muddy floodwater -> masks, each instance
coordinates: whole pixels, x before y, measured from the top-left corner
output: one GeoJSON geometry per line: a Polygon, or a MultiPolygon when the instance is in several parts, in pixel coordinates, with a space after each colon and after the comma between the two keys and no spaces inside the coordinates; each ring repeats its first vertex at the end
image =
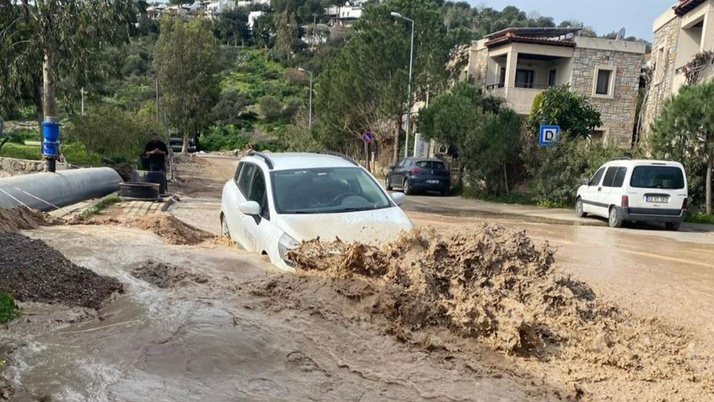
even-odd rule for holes
{"type": "Polygon", "coordinates": [[[546,386],[534,391],[531,382],[535,379],[524,373],[503,374],[497,367],[508,364],[506,357],[484,351],[487,364],[431,355],[406,346],[389,336],[380,334],[338,317],[324,316],[318,311],[270,311],[242,285],[274,274],[274,269],[258,258],[231,249],[166,246],[159,237],[138,230],[118,227],[75,227],[47,228],[27,234],[44,240],[77,264],[85,266],[101,274],[117,278],[126,284],[126,292],[97,313],[65,311],[58,307],[37,310],[9,327],[17,348],[10,373],[15,380],[15,400],[90,401],[118,401],[363,400],[549,400],[556,394],[546,386]],[[190,280],[177,283],[171,288],[160,288],[135,277],[131,272],[150,259],[183,267],[208,279],[200,283],[190,280]]]}

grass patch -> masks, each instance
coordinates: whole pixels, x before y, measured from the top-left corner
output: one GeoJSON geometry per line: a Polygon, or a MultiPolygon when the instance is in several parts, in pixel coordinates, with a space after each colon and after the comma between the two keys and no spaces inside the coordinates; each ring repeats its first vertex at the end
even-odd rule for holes
{"type": "Polygon", "coordinates": [[[0,157],[5,157],[21,159],[34,160],[41,160],[41,150],[40,146],[36,145],[28,145],[13,143],[6,143],[0,151],[0,157]]]}
{"type": "Polygon", "coordinates": [[[80,217],[86,219],[99,213],[110,206],[114,204],[118,203],[122,201],[122,197],[116,193],[107,196],[102,199],[95,205],[83,211],[80,215],[80,217]]]}
{"type": "Polygon", "coordinates": [[[19,316],[20,314],[19,308],[15,302],[14,298],[8,293],[4,292],[0,292],[0,324],[8,322],[19,316]]]}
{"type": "Polygon", "coordinates": [[[714,214],[708,214],[704,212],[697,212],[693,213],[689,213],[686,218],[686,222],[694,223],[707,224],[714,224],[714,214]]]}
{"type": "MultiPolygon", "coordinates": [[[[62,151],[65,158],[70,164],[81,165],[102,166],[101,158],[97,155],[90,156],[83,145],[79,143],[62,144],[62,151]]],[[[0,151],[0,157],[5,157],[30,160],[42,160],[41,146],[37,145],[28,145],[12,143],[7,143],[0,151]]]]}

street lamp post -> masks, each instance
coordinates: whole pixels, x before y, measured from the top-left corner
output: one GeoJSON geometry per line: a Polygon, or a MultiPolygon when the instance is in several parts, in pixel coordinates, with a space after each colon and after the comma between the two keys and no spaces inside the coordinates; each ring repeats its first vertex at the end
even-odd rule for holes
{"type": "Polygon", "coordinates": [[[406,123],[407,123],[406,133],[405,148],[405,157],[408,157],[409,143],[409,137],[411,133],[411,103],[412,93],[411,89],[412,81],[413,61],[414,43],[414,20],[403,16],[399,13],[395,12],[391,12],[390,15],[393,17],[405,20],[411,22],[411,41],[410,50],[409,71],[408,86],[407,109],[406,123]]]}
{"type": "Polygon", "coordinates": [[[312,125],[312,109],[313,87],[313,76],[312,72],[307,70],[303,68],[298,68],[298,70],[309,75],[310,80],[309,89],[309,128],[311,131],[312,125]]]}

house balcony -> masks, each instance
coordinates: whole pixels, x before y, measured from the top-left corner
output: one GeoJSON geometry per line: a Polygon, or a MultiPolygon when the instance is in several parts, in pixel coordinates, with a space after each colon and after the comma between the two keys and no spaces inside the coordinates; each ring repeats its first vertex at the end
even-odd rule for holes
{"type": "Polygon", "coordinates": [[[505,99],[508,106],[514,110],[518,115],[526,115],[530,114],[533,102],[536,96],[546,90],[548,86],[529,85],[528,87],[506,87],[500,84],[495,84],[493,85],[488,85],[486,88],[490,95],[500,97],[505,99]]]}

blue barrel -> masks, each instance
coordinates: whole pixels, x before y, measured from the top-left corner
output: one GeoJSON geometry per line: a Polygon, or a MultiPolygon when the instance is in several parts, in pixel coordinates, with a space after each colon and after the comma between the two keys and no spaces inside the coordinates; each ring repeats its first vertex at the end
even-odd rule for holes
{"type": "Polygon", "coordinates": [[[42,152],[44,156],[49,157],[55,157],[59,156],[59,142],[60,126],[58,122],[50,121],[42,121],[43,135],[42,152]]]}

